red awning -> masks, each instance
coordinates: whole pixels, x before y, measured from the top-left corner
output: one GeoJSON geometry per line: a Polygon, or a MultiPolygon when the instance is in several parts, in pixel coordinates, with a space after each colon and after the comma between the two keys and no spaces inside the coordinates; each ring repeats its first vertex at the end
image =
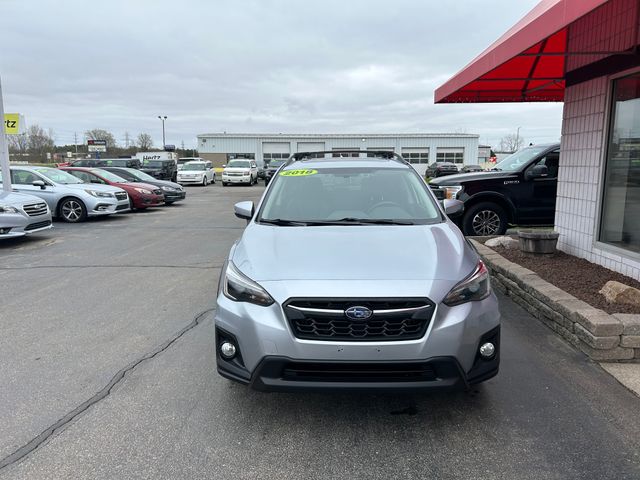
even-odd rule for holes
{"type": "Polygon", "coordinates": [[[534,102],[563,101],[565,82],[564,82],[568,26],[575,21],[608,1],[609,0],[543,0],[519,22],[447,82],[435,91],[435,103],[482,102],[516,102],[521,101],[534,102]]]}

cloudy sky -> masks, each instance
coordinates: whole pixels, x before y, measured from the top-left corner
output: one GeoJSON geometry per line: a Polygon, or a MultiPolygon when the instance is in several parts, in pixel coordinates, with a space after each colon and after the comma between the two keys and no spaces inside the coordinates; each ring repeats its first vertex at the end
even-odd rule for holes
{"type": "Polygon", "coordinates": [[[158,146],[161,142],[161,124],[158,115],[167,115],[167,144],[194,146],[197,134],[210,132],[333,133],[457,132],[481,134],[481,142],[496,145],[503,135],[519,130],[527,142],[555,142],[560,136],[561,104],[433,105],[433,91],[529,11],[538,0],[246,0],[111,0],[107,2],[23,0],[0,0],[0,28],[3,40],[0,68],[6,112],[21,112],[29,123],[53,129],[57,144],[73,143],[74,135],[94,127],[110,130],[122,144],[126,133],[150,132],[158,146]]]}

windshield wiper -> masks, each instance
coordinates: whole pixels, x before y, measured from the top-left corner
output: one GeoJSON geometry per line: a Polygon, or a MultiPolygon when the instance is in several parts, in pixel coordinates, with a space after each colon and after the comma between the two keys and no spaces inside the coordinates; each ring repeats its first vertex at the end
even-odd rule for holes
{"type": "Polygon", "coordinates": [[[345,217],[340,219],[323,221],[310,221],[306,223],[309,225],[363,225],[367,224],[384,225],[414,225],[414,222],[409,220],[389,219],[372,219],[349,217],[345,217]]]}
{"type": "Polygon", "coordinates": [[[280,219],[266,219],[262,218],[258,221],[261,223],[279,226],[308,226],[307,222],[296,221],[292,220],[280,219]]]}

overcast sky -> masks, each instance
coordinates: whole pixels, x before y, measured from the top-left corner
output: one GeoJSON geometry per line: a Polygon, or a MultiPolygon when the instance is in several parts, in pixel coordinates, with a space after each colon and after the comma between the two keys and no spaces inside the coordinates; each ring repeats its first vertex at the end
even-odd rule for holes
{"type": "Polygon", "coordinates": [[[496,145],[501,137],[521,126],[520,135],[533,143],[556,141],[560,137],[561,103],[535,104],[433,105],[433,91],[509,28],[536,4],[538,0],[383,0],[208,0],[132,0],[86,1],[0,0],[0,29],[2,36],[0,67],[6,112],[21,112],[29,123],[53,129],[57,144],[73,143],[74,134],[96,127],[112,131],[121,144],[127,131],[133,136],[141,132],[151,133],[157,146],[161,144],[161,124],[158,115],[167,115],[167,144],[194,146],[197,134],[213,132],[334,133],[464,132],[480,134],[482,143],[496,145]]]}

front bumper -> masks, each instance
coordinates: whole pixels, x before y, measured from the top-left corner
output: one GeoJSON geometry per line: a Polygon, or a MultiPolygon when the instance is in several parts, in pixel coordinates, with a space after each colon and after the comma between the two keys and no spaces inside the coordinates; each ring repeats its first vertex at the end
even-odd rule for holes
{"type": "Polygon", "coordinates": [[[0,220],[0,240],[20,237],[50,229],[52,228],[52,218],[50,213],[30,217],[19,214],[3,214],[0,220]]]}
{"type": "Polygon", "coordinates": [[[182,184],[202,184],[203,180],[203,176],[188,177],[184,177],[179,175],[177,178],[177,183],[182,184]]]}
{"type": "Polygon", "coordinates": [[[174,202],[185,199],[186,197],[186,192],[184,191],[168,192],[164,191],[164,201],[167,202],[174,202]]]}
{"type": "Polygon", "coordinates": [[[230,176],[222,174],[222,182],[225,183],[231,183],[248,184],[252,183],[252,177],[251,175],[245,176],[230,176]]]}
{"type": "Polygon", "coordinates": [[[130,209],[128,198],[121,200],[114,198],[92,198],[90,202],[85,202],[87,209],[87,215],[91,217],[109,215],[116,213],[123,213],[129,211],[130,209]]]}
{"type": "Polygon", "coordinates": [[[438,304],[424,337],[415,340],[373,341],[358,342],[305,340],[295,337],[281,307],[277,304],[266,307],[232,301],[220,295],[215,316],[217,369],[222,376],[248,385],[257,390],[270,391],[323,390],[392,390],[396,391],[464,388],[488,379],[497,374],[499,366],[500,321],[496,297],[492,295],[484,300],[451,307],[438,304]],[[224,339],[230,340],[237,345],[239,352],[231,361],[223,359],[218,349],[224,339]],[[478,352],[479,345],[490,340],[496,347],[496,354],[489,360],[481,358],[478,352]]]}
{"type": "Polygon", "coordinates": [[[153,194],[149,195],[145,194],[139,194],[131,197],[133,201],[134,207],[140,209],[149,207],[160,206],[164,204],[164,195],[159,195],[153,194]]]}

